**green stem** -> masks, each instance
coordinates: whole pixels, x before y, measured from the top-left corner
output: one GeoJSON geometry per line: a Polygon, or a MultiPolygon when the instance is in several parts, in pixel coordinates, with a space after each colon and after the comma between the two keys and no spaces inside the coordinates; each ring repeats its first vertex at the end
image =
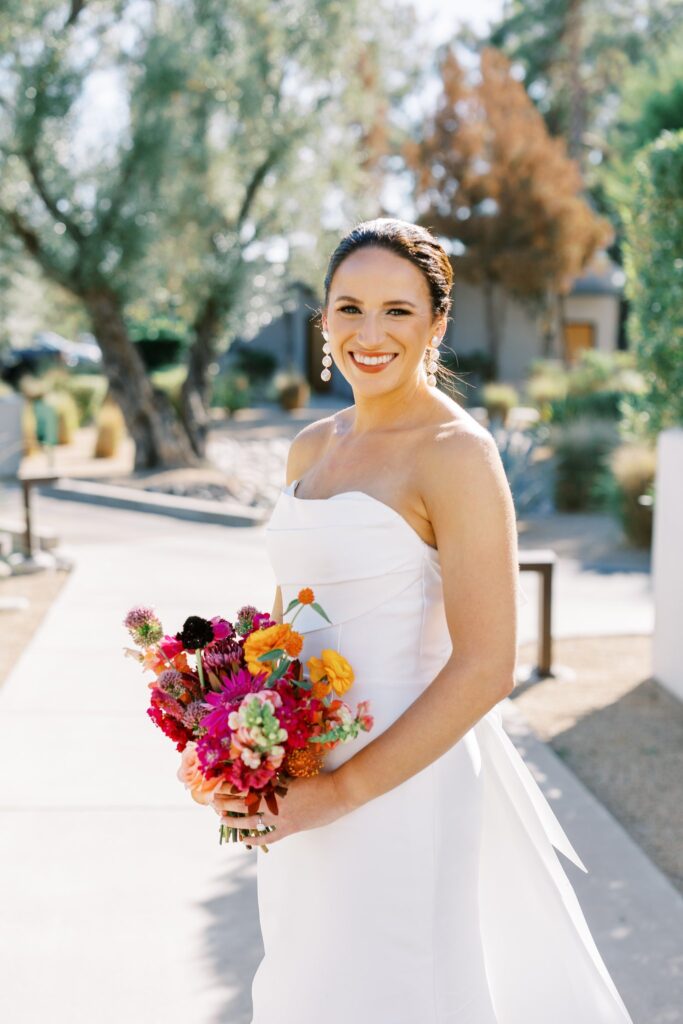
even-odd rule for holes
{"type": "Polygon", "coordinates": [[[201,648],[197,648],[196,653],[197,666],[198,674],[201,686],[203,691],[206,691],[206,687],[203,670],[201,656],[201,648]]]}

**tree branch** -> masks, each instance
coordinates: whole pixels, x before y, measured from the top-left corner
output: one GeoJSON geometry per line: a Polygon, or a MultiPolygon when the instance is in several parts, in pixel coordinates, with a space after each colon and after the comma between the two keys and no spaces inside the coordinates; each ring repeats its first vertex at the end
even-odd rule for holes
{"type": "Polygon", "coordinates": [[[64,29],[68,28],[75,23],[81,13],[86,5],[86,0],[71,0],[70,12],[67,21],[65,22],[64,29]]]}
{"type": "Polygon", "coordinates": [[[77,244],[84,243],[85,235],[79,226],[74,221],[59,210],[57,203],[47,188],[37,157],[34,147],[25,147],[21,152],[37,192],[46,208],[56,220],[64,224],[70,235],[77,244]]]}
{"type": "Polygon", "coordinates": [[[16,210],[7,210],[0,207],[0,219],[4,219],[16,236],[20,239],[29,255],[33,257],[47,275],[49,277],[70,291],[75,291],[74,283],[71,277],[60,268],[49,255],[39,237],[32,227],[25,222],[16,210]]]}
{"type": "Polygon", "coordinates": [[[263,182],[268,172],[275,163],[279,153],[279,147],[273,147],[262,162],[255,170],[247,186],[241,207],[236,220],[235,229],[238,233],[247,217],[252,206],[259,188],[263,182]]]}

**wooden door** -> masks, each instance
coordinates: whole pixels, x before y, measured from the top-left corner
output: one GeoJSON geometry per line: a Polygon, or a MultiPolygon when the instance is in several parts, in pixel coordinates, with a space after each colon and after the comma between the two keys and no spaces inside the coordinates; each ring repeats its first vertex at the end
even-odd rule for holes
{"type": "Polygon", "coordinates": [[[563,326],[564,352],[565,360],[570,364],[576,362],[582,350],[594,348],[595,343],[595,325],[590,322],[576,322],[570,323],[566,322],[563,326]]]}

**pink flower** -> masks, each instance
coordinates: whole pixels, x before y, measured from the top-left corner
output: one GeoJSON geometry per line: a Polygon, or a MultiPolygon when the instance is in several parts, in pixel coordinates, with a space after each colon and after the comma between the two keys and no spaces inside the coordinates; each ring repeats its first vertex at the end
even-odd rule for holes
{"type": "Polygon", "coordinates": [[[181,761],[177,776],[190,791],[192,798],[200,804],[206,805],[212,803],[214,790],[224,781],[221,776],[207,779],[202,773],[197,754],[197,744],[189,741],[182,752],[181,761]]]}
{"type": "Polygon", "coordinates": [[[369,731],[372,727],[374,723],[374,717],[369,713],[370,705],[370,701],[366,700],[358,703],[357,708],[356,717],[360,722],[362,727],[365,731],[369,731]]]}
{"type": "Polygon", "coordinates": [[[184,650],[182,642],[171,636],[165,635],[159,644],[160,648],[166,657],[170,660],[184,650]]]}
{"type": "Polygon", "coordinates": [[[213,628],[214,638],[216,640],[224,639],[233,635],[234,634],[234,630],[230,622],[219,616],[215,616],[210,621],[213,628]]]}

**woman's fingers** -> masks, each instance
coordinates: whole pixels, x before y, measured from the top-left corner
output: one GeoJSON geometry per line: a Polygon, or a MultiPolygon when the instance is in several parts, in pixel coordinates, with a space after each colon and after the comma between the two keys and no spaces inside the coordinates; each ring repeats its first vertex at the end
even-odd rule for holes
{"type": "Polygon", "coordinates": [[[247,807],[246,802],[233,796],[223,795],[218,793],[214,795],[212,802],[215,808],[221,811],[236,811],[242,813],[247,813],[247,807]]]}

